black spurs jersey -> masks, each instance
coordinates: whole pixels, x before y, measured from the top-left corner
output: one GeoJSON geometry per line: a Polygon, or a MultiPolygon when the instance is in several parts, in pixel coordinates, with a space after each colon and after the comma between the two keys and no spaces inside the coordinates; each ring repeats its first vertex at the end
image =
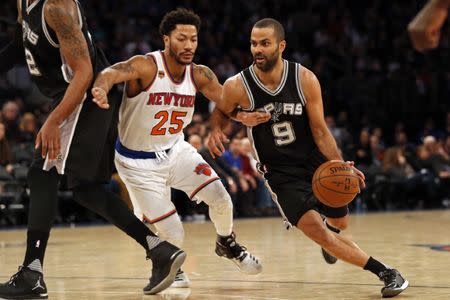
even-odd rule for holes
{"type": "MultiPolygon", "coordinates": [[[[22,20],[23,42],[26,60],[32,79],[44,95],[54,100],[58,103],[63,97],[69,83],[73,76],[73,72],[65,62],[61,54],[56,34],[46,23],[44,16],[44,6],[47,0],[36,0],[28,5],[29,0],[21,0],[22,8],[22,20]]],[[[83,34],[86,40],[94,72],[95,75],[109,65],[102,52],[97,49],[91,38],[83,11],[78,1],[74,0],[78,8],[79,23],[83,34]]]]}
{"type": "Polygon", "coordinates": [[[254,127],[248,127],[248,135],[253,143],[257,158],[261,163],[267,166],[270,171],[270,166],[282,166],[303,167],[308,165],[308,160],[317,148],[313,138],[306,109],[306,99],[299,83],[299,76],[300,64],[284,60],[284,66],[282,78],[279,86],[275,91],[271,91],[266,88],[257,77],[253,65],[246,69],[240,73],[251,104],[249,111],[266,111],[271,113],[271,119],[267,122],[254,127]]]}

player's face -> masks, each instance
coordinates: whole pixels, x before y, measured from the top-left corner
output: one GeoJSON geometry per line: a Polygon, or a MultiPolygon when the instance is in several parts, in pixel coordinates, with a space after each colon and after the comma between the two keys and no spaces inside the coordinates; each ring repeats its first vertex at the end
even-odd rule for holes
{"type": "Polygon", "coordinates": [[[278,42],[273,29],[269,27],[270,28],[253,28],[251,34],[251,50],[256,67],[262,71],[267,72],[273,69],[276,64],[278,60],[281,60],[281,54],[284,49],[285,41],[278,42]]]}
{"type": "Polygon", "coordinates": [[[169,52],[170,56],[175,59],[176,62],[183,65],[187,65],[192,63],[194,56],[198,43],[197,28],[193,25],[177,25],[175,29],[171,32],[169,36],[164,36],[165,47],[169,52]]]}

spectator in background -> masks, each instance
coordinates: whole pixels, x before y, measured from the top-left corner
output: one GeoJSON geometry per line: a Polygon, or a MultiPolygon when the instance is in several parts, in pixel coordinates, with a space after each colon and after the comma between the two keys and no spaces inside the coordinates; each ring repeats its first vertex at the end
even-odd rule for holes
{"type": "MultiPolygon", "coordinates": [[[[439,185],[439,198],[448,198],[448,195],[450,195],[450,159],[449,155],[445,151],[443,145],[437,141],[435,137],[431,136],[425,136],[423,145],[429,154],[429,157],[427,161],[429,167],[433,173],[438,179],[439,185]]],[[[440,203],[435,203],[438,205],[440,203]]]]}
{"type": "Polygon", "coordinates": [[[0,122],[0,166],[1,170],[0,173],[4,173],[0,175],[2,177],[6,177],[3,179],[5,179],[9,176],[3,176],[1,175],[6,175],[4,172],[11,174],[13,170],[13,167],[11,163],[12,161],[12,155],[10,147],[8,140],[6,136],[6,129],[4,124],[0,122]]]}
{"type": "Polygon", "coordinates": [[[275,206],[270,193],[265,184],[265,180],[262,175],[257,169],[257,162],[252,154],[252,146],[250,141],[247,137],[242,140],[242,153],[243,161],[247,161],[249,169],[247,172],[248,176],[252,176],[256,183],[256,190],[255,188],[256,196],[256,201],[255,206],[260,209],[263,215],[275,215],[276,211],[275,206]]]}
{"type": "Polygon", "coordinates": [[[336,124],[335,119],[334,117],[329,115],[325,117],[325,120],[329,129],[331,133],[335,139],[339,148],[344,152],[346,146],[351,142],[351,138],[350,134],[346,128],[344,127],[338,127],[336,124]]]}
{"type": "Polygon", "coordinates": [[[370,134],[368,129],[365,128],[360,131],[359,141],[354,150],[354,158],[355,166],[363,172],[364,172],[371,166],[373,161],[373,157],[370,145],[370,134]]]}
{"type": "Polygon", "coordinates": [[[19,141],[21,143],[29,143],[34,144],[36,136],[38,131],[36,118],[33,114],[28,112],[24,114],[20,120],[19,128],[20,132],[20,136],[19,141]]]}
{"type": "Polygon", "coordinates": [[[236,204],[236,209],[239,216],[243,216],[250,217],[259,215],[259,212],[255,208],[255,185],[252,186],[249,181],[245,178],[244,173],[242,157],[242,143],[241,138],[233,137],[230,142],[229,149],[224,152],[223,157],[224,161],[235,171],[238,176],[238,184],[239,188],[238,201],[236,204]]]}
{"type": "Polygon", "coordinates": [[[6,130],[6,136],[9,141],[14,144],[19,141],[20,134],[19,123],[19,105],[14,101],[7,101],[2,108],[2,115],[3,119],[2,120],[6,130]]]}
{"type": "Polygon", "coordinates": [[[411,208],[408,201],[413,194],[412,192],[416,189],[414,177],[415,171],[407,162],[402,150],[397,147],[387,148],[383,161],[383,171],[388,177],[389,181],[388,201],[390,201],[398,208],[411,208]]]}

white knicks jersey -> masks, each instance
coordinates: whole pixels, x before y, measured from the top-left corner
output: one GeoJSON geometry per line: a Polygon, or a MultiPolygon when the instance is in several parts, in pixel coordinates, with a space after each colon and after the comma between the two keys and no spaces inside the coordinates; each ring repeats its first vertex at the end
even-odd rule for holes
{"type": "Polygon", "coordinates": [[[162,51],[156,51],[146,54],[153,57],[156,62],[157,68],[155,79],[146,90],[132,98],[127,97],[125,89],[120,109],[119,120],[119,139],[124,146],[131,150],[153,152],[166,150],[172,147],[178,140],[184,140],[183,129],[191,122],[194,111],[195,96],[197,89],[193,79],[193,64],[187,65],[181,82],[175,82],[169,72],[162,51]]]}

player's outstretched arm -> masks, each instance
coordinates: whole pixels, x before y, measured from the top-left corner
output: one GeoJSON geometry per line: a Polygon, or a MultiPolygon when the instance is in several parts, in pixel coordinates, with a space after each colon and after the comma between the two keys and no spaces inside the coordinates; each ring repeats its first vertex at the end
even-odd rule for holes
{"type": "Polygon", "coordinates": [[[435,48],[438,46],[440,37],[440,30],[443,25],[448,14],[448,10],[450,6],[450,0],[429,0],[427,4],[422,9],[408,25],[408,31],[415,49],[419,51],[423,51],[435,48]]]}
{"type": "Polygon", "coordinates": [[[149,81],[148,83],[152,81],[156,74],[156,68],[153,60],[143,55],[138,55],[129,59],[129,60],[117,63],[107,68],[100,72],[95,81],[92,89],[93,101],[100,107],[105,109],[109,108],[107,94],[115,84],[136,80],[141,86],[148,86],[148,84],[141,84],[144,81],[149,81]]]}
{"type": "MultiPolygon", "coordinates": [[[[223,87],[219,82],[215,74],[207,66],[201,65],[194,65],[194,77],[199,91],[203,94],[210,100],[216,103],[216,105],[221,110],[221,114],[217,110],[215,112],[217,120],[221,119],[223,124],[227,117],[242,123],[246,126],[255,126],[260,123],[267,122],[270,118],[270,114],[262,112],[243,112],[238,110],[236,106],[232,105],[234,108],[228,108],[226,104],[230,102],[228,98],[223,98],[223,87]]],[[[234,82],[234,80],[239,80],[237,75],[227,81],[237,85],[232,88],[235,88],[237,92],[244,93],[243,84],[239,85],[238,81],[234,82]]],[[[230,97],[234,97],[232,94],[230,97]]]]}

